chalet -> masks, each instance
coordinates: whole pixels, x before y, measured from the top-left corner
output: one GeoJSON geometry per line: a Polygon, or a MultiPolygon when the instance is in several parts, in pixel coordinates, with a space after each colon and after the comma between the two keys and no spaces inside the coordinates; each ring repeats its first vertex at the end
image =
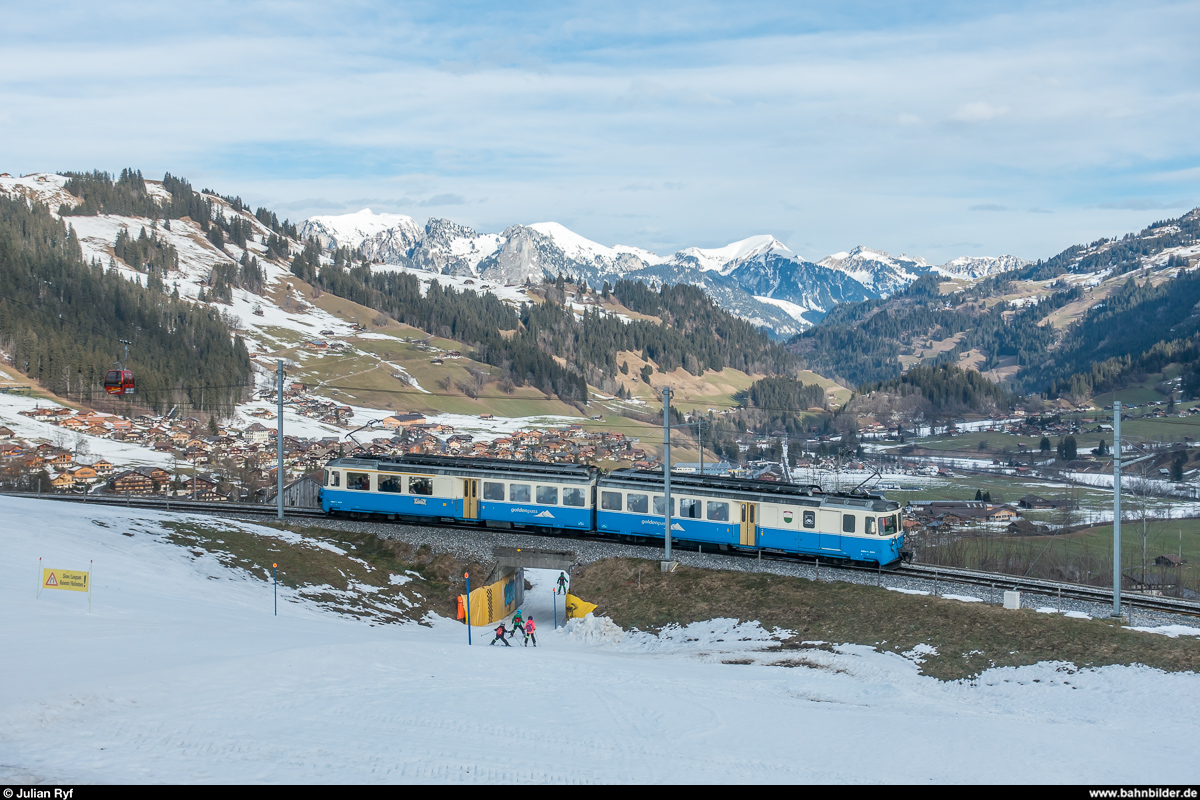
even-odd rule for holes
{"type": "Polygon", "coordinates": [[[61,490],[68,490],[74,488],[75,484],[74,478],[66,471],[55,476],[51,480],[51,485],[54,489],[61,490]]]}
{"type": "Polygon", "coordinates": [[[118,494],[148,495],[154,493],[156,487],[151,477],[136,470],[127,470],[114,477],[109,484],[112,491],[118,494]]]}
{"type": "Polygon", "coordinates": [[[10,440],[14,438],[15,434],[10,428],[4,426],[0,426],[0,440],[10,440]]]}
{"type": "Polygon", "coordinates": [[[45,463],[58,467],[64,467],[73,463],[73,456],[68,452],[64,451],[56,453],[51,456],[45,458],[45,463]]]}
{"type": "Polygon", "coordinates": [[[1187,561],[1176,555],[1165,554],[1155,558],[1154,564],[1158,566],[1178,567],[1187,561]]]}
{"type": "Polygon", "coordinates": [[[183,496],[192,497],[194,492],[195,499],[208,501],[225,499],[216,492],[216,482],[199,476],[187,479],[183,484],[183,488],[176,492],[176,496],[183,496]]]}
{"type": "Polygon", "coordinates": [[[1041,534],[1042,528],[1026,520],[1017,518],[1011,521],[1006,527],[1006,532],[1020,536],[1031,536],[1041,534]]]}
{"type": "Polygon", "coordinates": [[[5,444],[0,444],[0,458],[4,458],[9,459],[21,457],[24,451],[20,444],[12,443],[7,443],[5,444]]]}
{"type": "Polygon", "coordinates": [[[243,438],[248,442],[255,444],[265,444],[271,440],[273,432],[268,428],[257,422],[246,428],[243,434],[243,438]]]}
{"type": "Polygon", "coordinates": [[[387,430],[395,430],[398,428],[406,428],[412,425],[420,425],[426,423],[426,418],[423,414],[412,412],[393,415],[384,418],[381,423],[387,430]]]}
{"type": "Polygon", "coordinates": [[[65,474],[69,474],[73,479],[76,484],[84,484],[96,480],[98,473],[94,468],[86,465],[80,465],[67,470],[65,474]]]}
{"type": "Polygon", "coordinates": [[[111,474],[114,468],[114,464],[107,460],[102,458],[94,463],[92,466],[98,475],[107,475],[111,474]]]}

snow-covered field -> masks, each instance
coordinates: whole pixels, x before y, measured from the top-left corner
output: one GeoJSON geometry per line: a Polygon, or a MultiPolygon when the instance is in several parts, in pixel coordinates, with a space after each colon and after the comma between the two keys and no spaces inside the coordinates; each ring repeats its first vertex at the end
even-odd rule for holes
{"type": "Polygon", "coordinates": [[[974,682],[941,683],[916,673],[921,647],[906,658],[855,645],[811,653],[793,667],[767,666],[789,654],[757,651],[769,636],[754,624],[720,620],[667,631],[662,637],[626,632],[595,618],[553,631],[546,576],[538,572],[525,609],[539,620],[540,648],[489,648],[487,631],[478,628],[470,649],[462,625],[436,618],[431,627],[384,625],[343,617],[281,589],[278,618],[264,570],[253,576],[166,542],[158,532],[163,515],[0,497],[0,636],[5,643],[4,679],[0,684],[0,780],[7,782],[565,782],[1186,782],[1194,779],[1200,677],[1125,666],[1081,671],[1055,664],[990,670],[974,682]],[[34,599],[39,556],[48,567],[95,570],[92,614],[82,593],[46,591],[34,599]]]}

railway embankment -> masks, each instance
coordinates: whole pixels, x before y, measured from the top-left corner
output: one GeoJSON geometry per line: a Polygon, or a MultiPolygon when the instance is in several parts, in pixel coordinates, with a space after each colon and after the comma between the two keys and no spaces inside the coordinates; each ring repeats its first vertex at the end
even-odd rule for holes
{"type": "Polygon", "coordinates": [[[802,649],[842,644],[860,644],[906,655],[919,654],[923,673],[945,680],[970,678],[989,668],[1059,661],[1083,668],[1135,663],[1170,671],[1191,671],[1200,667],[1200,640],[1193,637],[1174,638],[1137,631],[1104,618],[1086,619],[1028,609],[1010,610],[983,602],[967,602],[953,597],[897,592],[867,584],[838,580],[820,581],[762,571],[719,570],[682,566],[672,573],[661,573],[656,562],[628,557],[596,561],[579,569],[574,577],[573,591],[592,601],[620,627],[650,630],[718,618],[758,621],[766,630],[778,629],[782,649],[802,649]]]}
{"type": "MultiPolygon", "coordinates": [[[[660,549],[612,542],[567,539],[480,529],[440,528],[342,520],[323,520],[289,527],[296,532],[338,543],[369,563],[398,557],[419,564],[437,600],[430,609],[448,613],[442,606],[462,587],[454,582],[465,564],[482,573],[490,571],[492,547],[546,547],[549,541],[577,553],[571,589],[623,628],[652,631],[721,617],[757,621],[767,629],[779,629],[780,647],[789,651],[856,643],[908,655],[918,652],[923,673],[946,680],[970,678],[991,667],[1058,661],[1080,668],[1136,663],[1173,672],[1200,669],[1200,639],[1186,635],[1176,638],[1134,630],[1123,621],[1110,621],[1102,603],[1025,594],[1021,610],[1010,610],[990,601],[988,588],[896,573],[832,569],[830,565],[757,559],[734,555],[675,550],[680,565],[672,574],[659,571],[660,549]]],[[[1196,625],[1195,619],[1139,610],[1138,626],[1196,625]]]]}

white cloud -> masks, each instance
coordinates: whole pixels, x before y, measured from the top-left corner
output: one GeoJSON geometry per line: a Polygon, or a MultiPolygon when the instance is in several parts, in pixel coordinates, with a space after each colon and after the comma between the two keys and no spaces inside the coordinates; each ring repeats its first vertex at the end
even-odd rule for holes
{"type": "Polygon", "coordinates": [[[971,123],[985,122],[1006,115],[1010,110],[1008,106],[997,107],[984,102],[973,102],[961,106],[952,116],[956,121],[971,123]]]}
{"type": "MultiPolygon", "coordinates": [[[[259,7],[226,6],[218,24],[201,20],[142,23],[132,7],[122,6],[119,28],[89,37],[79,21],[73,38],[30,4],[0,49],[0,110],[12,124],[0,125],[0,171],[141,167],[149,176],[169,171],[260,205],[288,204],[290,213],[304,215],[350,208],[354,197],[395,198],[389,210],[413,213],[424,202],[471,199],[444,213],[478,229],[499,230],[514,222],[569,219],[588,238],[665,250],[675,246],[722,244],[754,233],[792,230],[814,257],[861,242],[891,250],[921,252],[925,242],[973,241],[989,251],[1043,258],[1069,244],[1119,232],[1081,206],[1135,197],[1200,198],[1196,131],[1200,117],[1200,55],[1189,37],[1200,24],[1200,6],[1168,3],[1157,6],[1030,7],[1012,14],[877,27],[867,30],[754,24],[752,10],[728,20],[712,8],[693,15],[627,8],[602,19],[524,16],[494,30],[491,21],[461,18],[418,22],[418,14],[375,7],[368,25],[351,9],[327,12],[299,7],[276,22],[259,7]],[[1055,215],[970,213],[975,197],[1009,209],[1054,208],[1055,215]],[[444,61],[471,65],[454,73],[438,66],[444,61]]],[[[104,27],[107,11],[80,5],[75,16],[104,27]]]]}

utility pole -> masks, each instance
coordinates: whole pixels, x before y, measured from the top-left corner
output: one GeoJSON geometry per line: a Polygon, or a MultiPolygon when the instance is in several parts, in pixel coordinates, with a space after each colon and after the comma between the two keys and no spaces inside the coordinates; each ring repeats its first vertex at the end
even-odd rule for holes
{"type": "Polygon", "coordinates": [[[1114,433],[1113,459],[1114,481],[1114,497],[1113,506],[1114,510],[1113,533],[1113,604],[1112,617],[1121,617],[1121,611],[1121,498],[1121,457],[1120,422],[1121,404],[1120,400],[1114,400],[1113,407],[1114,433]]]}
{"type": "Polygon", "coordinates": [[[283,497],[284,485],[284,444],[283,421],[283,401],[284,367],[283,359],[278,359],[277,364],[277,519],[284,520],[284,501],[283,497]]]}
{"type": "Polygon", "coordinates": [[[703,465],[704,467],[703,456],[703,441],[702,437],[703,423],[703,418],[699,417],[697,422],[698,434],[699,458],[699,474],[702,478],[704,474],[703,465]]]}
{"type": "Polygon", "coordinates": [[[663,388],[663,413],[664,449],[663,460],[664,482],[664,522],[665,562],[670,563],[672,559],[672,516],[670,440],[670,417],[669,412],[672,393],[671,388],[663,388]]]}

